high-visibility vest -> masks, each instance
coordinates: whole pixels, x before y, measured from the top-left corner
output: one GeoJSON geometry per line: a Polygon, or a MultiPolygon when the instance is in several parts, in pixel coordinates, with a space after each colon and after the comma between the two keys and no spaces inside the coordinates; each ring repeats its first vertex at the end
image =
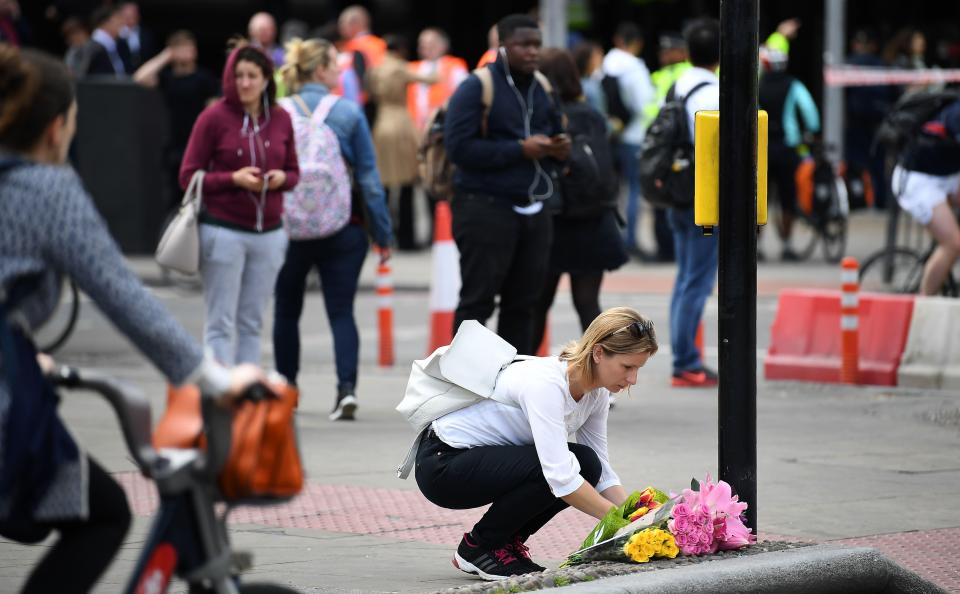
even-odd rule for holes
{"type": "Polygon", "coordinates": [[[367,70],[380,66],[386,54],[386,44],[383,39],[372,34],[366,33],[357,36],[347,41],[343,45],[344,51],[354,52],[358,51],[363,53],[366,63],[367,70]]]}
{"type": "Polygon", "coordinates": [[[476,67],[478,69],[483,67],[488,64],[496,61],[497,57],[497,50],[493,48],[490,48],[482,55],[476,67]]]}
{"type": "Polygon", "coordinates": [[[445,103],[462,81],[467,77],[468,73],[466,62],[460,58],[445,55],[434,61],[419,61],[410,63],[409,67],[411,71],[423,76],[428,76],[435,73],[439,76],[439,81],[433,84],[417,83],[409,85],[407,89],[407,102],[408,110],[415,124],[417,130],[422,130],[433,111],[445,103]]]}

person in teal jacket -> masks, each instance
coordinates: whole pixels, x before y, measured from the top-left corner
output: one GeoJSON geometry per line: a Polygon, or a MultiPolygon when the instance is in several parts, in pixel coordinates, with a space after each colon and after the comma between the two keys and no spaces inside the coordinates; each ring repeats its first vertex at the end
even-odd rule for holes
{"type": "Polygon", "coordinates": [[[811,95],[802,82],[786,72],[788,60],[786,53],[765,45],[761,50],[761,65],[763,69],[759,84],[759,107],[768,112],[768,180],[775,189],[780,202],[781,214],[778,231],[783,246],[781,256],[782,260],[793,261],[798,259],[790,244],[793,223],[797,209],[795,173],[801,159],[797,149],[802,143],[804,133],[818,133],[820,129],[820,119],[817,107],[811,95]]]}

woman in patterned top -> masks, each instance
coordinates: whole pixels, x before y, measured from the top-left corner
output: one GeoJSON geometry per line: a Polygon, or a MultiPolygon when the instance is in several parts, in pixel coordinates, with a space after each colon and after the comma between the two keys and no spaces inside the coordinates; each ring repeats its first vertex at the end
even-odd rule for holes
{"type": "Polygon", "coordinates": [[[198,383],[202,391],[228,401],[264,377],[257,367],[249,365],[228,369],[204,355],[201,347],[132,274],[75,172],[64,161],[76,127],[77,107],[67,71],[63,64],[42,53],[0,46],[0,325],[0,493],[0,535],[21,542],[39,542],[55,529],[61,535],[26,581],[23,592],[88,592],[121,545],[131,517],[121,487],[76,444],[56,413],[57,396],[42,375],[29,334],[51,314],[58,299],[62,276],[68,275],[173,384],[198,383]]]}

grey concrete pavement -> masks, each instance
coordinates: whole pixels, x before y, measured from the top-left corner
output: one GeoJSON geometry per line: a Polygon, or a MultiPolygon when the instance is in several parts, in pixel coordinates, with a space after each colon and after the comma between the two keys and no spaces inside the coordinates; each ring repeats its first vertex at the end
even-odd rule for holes
{"type": "MultiPolygon", "coordinates": [[[[960,527],[955,495],[960,489],[960,394],[947,391],[766,382],[762,378],[762,353],[768,342],[778,286],[839,286],[839,267],[820,263],[793,265],[770,262],[760,267],[761,296],[758,301],[758,519],[761,533],[818,541],[891,533],[960,527]]],[[[411,359],[424,356],[428,339],[429,253],[399,254],[394,260],[395,286],[408,288],[395,296],[397,366],[385,370],[377,367],[376,297],[365,289],[356,300],[362,346],[358,421],[334,424],[325,419],[334,398],[335,379],[330,336],[319,292],[309,292],[302,326],[304,343],[301,409],[297,413],[301,447],[311,487],[337,486],[384,499],[384,514],[388,514],[392,499],[416,489],[415,482],[397,480],[393,471],[414,436],[393,408],[402,396],[411,359]]],[[[717,392],[669,388],[670,362],[667,314],[673,267],[631,264],[611,275],[602,295],[603,306],[632,305],[655,320],[662,348],[642,372],[638,385],[619,399],[610,419],[610,446],[614,464],[628,487],[683,488],[691,477],[717,471],[717,392]]],[[[449,559],[456,542],[396,531],[281,527],[243,521],[230,528],[238,548],[255,550],[253,581],[273,580],[307,592],[428,592],[476,582],[450,565],[449,559]]],[[[76,334],[58,358],[66,362],[100,368],[144,388],[157,416],[165,404],[162,377],[86,302],[76,334]]],[[[88,394],[69,394],[60,409],[80,442],[114,474],[134,471],[108,407],[88,394]]],[[[188,286],[163,286],[149,258],[134,258],[133,265],[180,321],[199,338],[203,315],[200,295],[188,286]]],[[[0,540],[0,592],[14,592],[48,543],[27,548],[0,540]]],[[[125,547],[97,592],[117,592],[130,571],[146,533],[149,517],[138,517],[125,547]]],[[[568,292],[561,292],[550,316],[553,346],[580,334],[568,292]]],[[[882,217],[858,217],[850,251],[863,256],[881,243],[882,217]]],[[[716,365],[716,299],[712,299],[706,313],[708,359],[716,365]]],[[[264,331],[264,362],[272,361],[269,327],[264,331]]],[[[364,269],[364,287],[372,287],[372,257],[364,269]]],[[[960,568],[960,550],[946,562],[960,568]]],[[[534,557],[546,560],[534,546],[534,557]]]]}

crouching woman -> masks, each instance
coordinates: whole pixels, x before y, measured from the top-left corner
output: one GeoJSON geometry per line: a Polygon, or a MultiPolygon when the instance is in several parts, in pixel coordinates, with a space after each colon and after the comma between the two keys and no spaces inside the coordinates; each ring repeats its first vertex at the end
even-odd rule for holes
{"type": "Polygon", "coordinates": [[[619,307],[605,311],[591,323],[580,340],[569,343],[559,356],[532,358],[509,365],[498,377],[494,397],[438,418],[427,430],[417,452],[415,476],[419,487],[427,499],[443,508],[466,509],[492,504],[469,533],[465,533],[452,560],[455,567],[488,580],[498,580],[545,569],[531,560],[525,541],[569,505],[600,520],[613,506],[622,504],[627,495],[608,459],[607,426],[610,394],[636,384],[638,371],[659,348],[652,323],[631,308],[619,307]],[[569,434],[576,434],[577,443],[567,443],[569,434]]]}

